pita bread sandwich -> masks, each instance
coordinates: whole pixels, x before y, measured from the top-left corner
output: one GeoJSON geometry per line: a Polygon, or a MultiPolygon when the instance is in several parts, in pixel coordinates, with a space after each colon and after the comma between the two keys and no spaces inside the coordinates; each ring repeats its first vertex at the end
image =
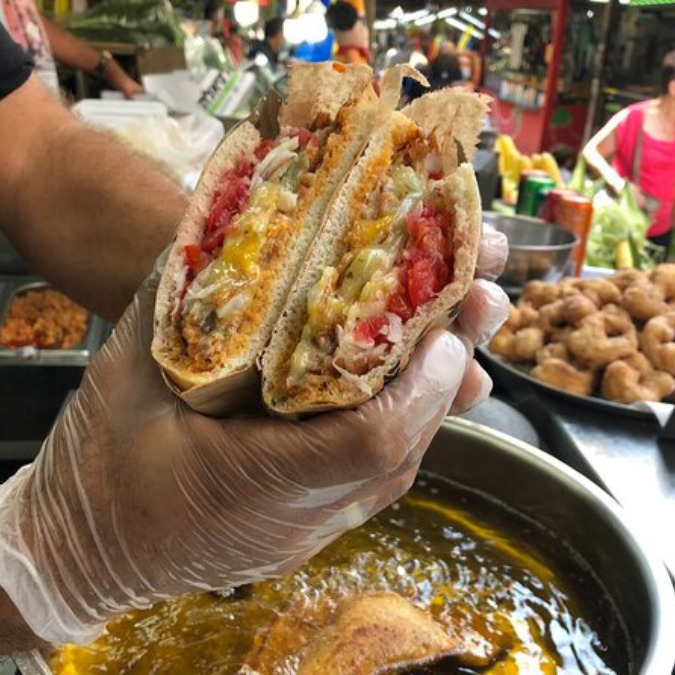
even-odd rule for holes
{"type": "Polygon", "coordinates": [[[387,122],[377,130],[336,196],[277,322],[261,362],[264,405],[272,414],[291,417],[330,409],[355,407],[376,394],[388,380],[405,367],[418,342],[431,327],[448,323],[458,312],[474,277],[482,224],[480,199],[473,169],[470,163],[489,99],[457,89],[447,89],[425,95],[401,111],[389,114],[387,122]]]}

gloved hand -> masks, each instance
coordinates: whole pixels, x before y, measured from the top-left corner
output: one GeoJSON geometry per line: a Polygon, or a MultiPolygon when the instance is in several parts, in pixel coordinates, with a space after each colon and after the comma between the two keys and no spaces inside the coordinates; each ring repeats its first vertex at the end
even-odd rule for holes
{"type": "MultiPolygon", "coordinates": [[[[470,356],[475,341],[496,330],[509,311],[503,295],[492,283],[476,282],[457,328],[465,334],[459,337],[440,330],[430,334],[419,347],[405,372],[373,399],[356,410],[330,413],[297,423],[264,417],[217,420],[194,413],[169,392],[150,356],[153,308],[157,279],[156,273],[141,289],[102,350],[85,373],[82,385],[47,439],[36,461],[0,487],[0,582],[34,633],[50,642],[86,642],[97,636],[107,618],[127,609],[146,607],[166,597],[202,590],[229,587],[291,571],[347,529],[357,526],[403,494],[411,486],[423,455],[453,400],[461,409],[488,396],[486,376],[470,356]]],[[[504,252],[491,231],[486,232],[495,250],[482,267],[487,270],[504,252]]]]}

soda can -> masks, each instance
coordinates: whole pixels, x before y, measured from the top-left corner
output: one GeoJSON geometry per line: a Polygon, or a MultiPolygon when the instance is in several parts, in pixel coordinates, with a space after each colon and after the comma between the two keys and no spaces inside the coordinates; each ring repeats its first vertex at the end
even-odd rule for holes
{"type": "Polygon", "coordinates": [[[552,223],[556,223],[558,206],[561,200],[566,196],[578,194],[576,192],[568,188],[554,188],[548,191],[546,202],[541,208],[539,217],[548,222],[552,223]]]}
{"type": "Polygon", "coordinates": [[[557,206],[555,224],[575,234],[579,240],[572,254],[573,270],[574,276],[579,276],[584,262],[587,238],[591,227],[593,212],[593,204],[591,199],[573,193],[561,197],[557,206]]]}
{"type": "Polygon", "coordinates": [[[555,181],[549,174],[542,172],[543,175],[526,175],[521,181],[519,185],[518,198],[516,208],[516,213],[533,217],[537,217],[541,199],[540,195],[542,191],[553,189],[556,185],[555,181]]]}

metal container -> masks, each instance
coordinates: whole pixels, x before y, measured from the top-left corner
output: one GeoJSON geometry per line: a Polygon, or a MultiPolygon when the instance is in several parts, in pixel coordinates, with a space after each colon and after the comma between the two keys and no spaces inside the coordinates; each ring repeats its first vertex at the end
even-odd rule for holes
{"type": "MultiPolygon", "coordinates": [[[[613,499],[593,483],[574,470],[543,452],[502,433],[463,419],[451,419],[444,423],[426,455],[423,466],[426,470],[497,499],[509,508],[535,521],[569,545],[584,561],[606,590],[626,626],[630,642],[628,646],[633,659],[629,671],[631,675],[669,675],[675,663],[675,594],[665,569],[613,499]]],[[[37,652],[15,658],[24,675],[47,675],[50,671],[37,652]]]]}
{"type": "Polygon", "coordinates": [[[574,234],[554,225],[535,218],[517,215],[513,216],[488,211],[483,213],[483,220],[505,234],[509,243],[509,254],[505,270],[497,282],[511,295],[517,295],[528,281],[535,279],[554,282],[561,278],[573,252],[577,239],[574,234]]]}
{"type": "MultiPolygon", "coordinates": [[[[76,366],[86,366],[97,351],[105,339],[109,330],[107,322],[96,315],[90,314],[87,329],[83,339],[79,344],[67,349],[40,349],[30,346],[14,348],[8,348],[0,345],[0,366],[14,365],[19,366],[33,365],[76,366]]],[[[0,276],[0,325],[2,325],[13,300],[16,296],[26,291],[51,288],[49,284],[38,277],[24,276],[0,276]]]]}

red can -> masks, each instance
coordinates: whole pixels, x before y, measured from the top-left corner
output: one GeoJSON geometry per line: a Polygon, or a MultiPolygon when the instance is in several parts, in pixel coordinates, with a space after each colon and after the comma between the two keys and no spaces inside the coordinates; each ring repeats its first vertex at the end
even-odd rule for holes
{"type": "Polygon", "coordinates": [[[567,188],[553,188],[548,192],[546,202],[543,204],[539,214],[539,217],[548,222],[552,223],[556,223],[558,205],[563,198],[570,195],[576,195],[576,192],[567,188]]]}
{"type": "Polygon", "coordinates": [[[559,226],[577,235],[578,241],[572,256],[574,264],[573,274],[579,277],[585,256],[586,242],[591,227],[593,212],[593,205],[592,200],[573,193],[561,197],[557,205],[555,223],[559,226]]]}

